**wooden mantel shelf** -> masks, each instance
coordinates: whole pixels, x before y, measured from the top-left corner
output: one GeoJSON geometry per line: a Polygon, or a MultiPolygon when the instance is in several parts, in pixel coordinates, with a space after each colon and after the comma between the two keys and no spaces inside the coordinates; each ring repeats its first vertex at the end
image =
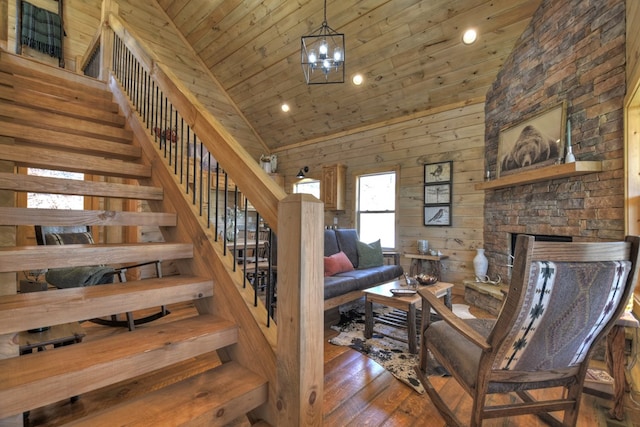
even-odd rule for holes
{"type": "Polygon", "coordinates": [[[509,175],[490,181],[475,184],[475,190],[491,190],[533,183],[548,180],[598,172],[602,171],[602,165],[601,161],[577,161],[577,162],[552,165],[509,175]]]}

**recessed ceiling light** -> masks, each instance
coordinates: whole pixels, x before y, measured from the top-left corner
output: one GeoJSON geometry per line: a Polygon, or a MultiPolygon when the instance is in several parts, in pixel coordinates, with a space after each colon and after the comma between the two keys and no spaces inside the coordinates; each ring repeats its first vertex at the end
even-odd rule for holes
{"type": "Polygon", "coordinates": [[[469,29],[464,32],[462,39],[463,43],[469,45],[475,42],[477,38],[477,34],[476,30],[472,29],[469,29]]]}
{"type": "Polygon", "coordinates": [[[282,104],[281,108],[283,112],[289,112],[290,110],[290,108],[288,104],[284,103],[285,104],[282,104]]]}
{"type": "Polygon", "coordinates": [[[363,82],[363,76],[360,74],[356,74],[352,77],[352,81],[354,85],[361,85],[363,82]]]}

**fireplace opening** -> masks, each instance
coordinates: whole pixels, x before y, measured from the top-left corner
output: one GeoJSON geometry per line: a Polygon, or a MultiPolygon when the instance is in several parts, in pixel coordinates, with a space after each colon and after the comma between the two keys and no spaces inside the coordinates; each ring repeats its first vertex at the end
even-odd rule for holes
{"type": "MultiPolygon", "coordinates": [[[[533,235],[536,241],[557,242],[572,242],[573,238],[570,236],[543,235],[542,235],[533,235]]],[[[511,233],[511,250],[510,255],[513,257],[515,254],[515,248],[517,237],[521,234],[517,233],[511,233]]],[[[526,234],[531,235],[533,234],[523,233],[526,234]]]]}

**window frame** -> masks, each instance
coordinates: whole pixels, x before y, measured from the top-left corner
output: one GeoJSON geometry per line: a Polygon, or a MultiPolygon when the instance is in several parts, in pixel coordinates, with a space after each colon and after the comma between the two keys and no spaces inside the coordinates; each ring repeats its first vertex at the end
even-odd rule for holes
{"type": "MultiPolygon", "coordinates": [[[[395,201],[394,199],[395,209],[393,212],[395,214],[394,225],[394,246],[392,247],[383,246],[383,251],[396,251],[399,244],[399,218],[400,206],[399,202],[400,184],[400,165],[393,165],[395,166],[380,167],[361,170],[352,172],[353,184],[353,223],[359,235],[361,235],[359,200],[360,188],[359,190],[360,177],[380,174],[391,173],[395,173],[395,201]]],[[[372,213],[382,213],[391,212],[391,211],[366,211],[372,213]]]]}
{"type": "Polygon", "coordinates": [[[292,184],[292,193],[295,194],[310,194],[316,197],[320,200],[321,192],[321,188],[320,188],[322,184],[321,180],[320,180],[313,178],[308,178],[306,177],[297,181],[292,184]],[[298,186],[300,184],[309,184],[311,183],[317,183],[318,185],[318,195],[304,192],[300,193],[297,192],[298,186]]]}

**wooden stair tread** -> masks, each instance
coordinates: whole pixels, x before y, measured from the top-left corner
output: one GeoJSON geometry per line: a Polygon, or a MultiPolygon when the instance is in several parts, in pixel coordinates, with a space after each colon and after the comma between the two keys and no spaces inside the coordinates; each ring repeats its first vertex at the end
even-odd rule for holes
{"type": "Polygon", "coordinates": [[[182,426],[201,425],[223,425],[248,412],[267,401],[268,395],[268,385],[265,379],[251,372],[234,362],[228,362],[213,369],[147,394],[65,425],[70,426],[90,425],[97,427],[109,427],[115,425],[121,425],[145,427],[151,425],[182,426]]]}
{"type": "Polygon", "coordinates": [[[32,86],[20,85],[16,84],[16,80],[19,76],[9,76],[0,72],[0,91],[0,99],[11,101],[18,105],[23,105],[35,109],[54,112],[64,115],[74,117],[79,117],[101,123],[113,125],[124,126],[126,122],[124,116],[120,115],[118,105],[111,101],[97,99],[87,100],[83,100],[67,96],[56,96],[50,93],[38,91],[34,89],[33,81],[29,82],[32,86]]]}
{"type": "MultiPolygon", "coordinates": [[[[82,156],[97,155],[104,157],[128,159],[132,160],[137,159],[141,156],[141,148],[128,143],[133,139],[131,138],[126,142],[109,140],[101,137],[93,136],[71,134],[65,131],[40,128],[27,124],[3,121],[0,130],[0,135],[22,141],[30,143],[40,144],[48,150],[57,148],[69,150],[74,150],[79,154],[73,154],[82,156]]],[[[15,145],[18,148],[34,151],[32,147],[22,147],[15,145]]]]}
{"type": "Polygon", "coordinates": [[[62,132],[66,132],[71,135],[78,135],[91,137],[105,140],[123,143],[129,143],[133,140],[133,135],[132,131],[120,126],[97,123],[94,121],[76,117],[72,117],[57,113],[35,109],[30,107],[18,105],[14,103],[5,102],[0,104],[0,115],[4,121],[12,123],[18,123],[38,129],[50,130],[62,132]]]}
{"type": "Polygon", "coordinates": [[[81,225],[96,226],[177,226],[177,213],[151,212],[115,211],[47,209],[27,208],[0,207],[0,225],[44,225],[67,226],[81,225]]]}
{"type": "Polygon", "coordinates": [[[3,55],[0,62],[0,71],[21,76],[35,82],[43,82],[59,88],[73,88],[78,94],[95,98],[102,98],[111,100],[113,96],[109,90],[105,82],[84,76],[62,68],[54,67],[44,64],[40,64],[34,61],[22,58],[16,55],[6,55],[3,51],[3,55]]]}
{"type": "Polygon", "coordinates": [[[47,290],[49,291],[6,295],[0,297],[0,335],[51,325],[60,324],[125,312],[211,297],[213,293],[213,281],[207,278],[185,275],[178,275],[159,278],[154,278],[95,286],[47,290]]]}
{"type": "Polygon", "coordinates": [[[120,198],[127,199],[150,200],[163,200],[163,189],[159,187],[144,186],[128,184],[113,183],[93,181],[73,180],[61,178],[46,177],[8,173],[0,173],[0,189],[5,190],[40,193],[92,196],[100,197],[98,196],[112,197],[115,193],[120,198]]]}
{"type": "Polygon", "coordinates": [[[188,319],[157,325],[137,328],[133,331],[89,342],[84,342],[47,351],[0,360],[0,413],[0,419],[31,409],[36,401],[40,405],[45,405],[109,385],[186,360],[193,357],[231,345],[237,341],[237,325],[212,315],[200,315],[188,319]]]}
{"type": "Polygon", "coordinates": [[[125,243],[121,244],[68,245],[38,246],[0,247],[0,272],[11,272],[35,269],[57,268],[93,265],[97,263],[111,265],[117,264],[138,263],[158,260],[185,259],[193,257],[193,244],[189,243],[125,243]]]}
{"type": "Polygon", "coordinates": [[[79,82],[67,83],[65,87],[62,87],[28,77],[21,76],[16,74],[10,74],[0,73],[0,77],[2,83],[12,87],[21,93],[29,92],[36,93],[40,93],[44,96],[74,104],[87,106],[91,105],[104,111],[114,112],[118,112],[118,105],[113,100],[113,94],[109,91],[88,88],[79,82]]]}
{"type": "MultiPolygon", "coordinates": [[[[0,159],[15,162],[22,166],[77,172],[98,175],[138,179],[151,177],[151,166],[90,155],[41,148],[35,151],[32,147],[12,145],[10,150],[0,150],[0,159]]],[[[125,144],[112,143],[125,147],[129,146],[125,144]]],[[[0,134],[2,134],[2,127],[0,127],[0,134]]]]}

